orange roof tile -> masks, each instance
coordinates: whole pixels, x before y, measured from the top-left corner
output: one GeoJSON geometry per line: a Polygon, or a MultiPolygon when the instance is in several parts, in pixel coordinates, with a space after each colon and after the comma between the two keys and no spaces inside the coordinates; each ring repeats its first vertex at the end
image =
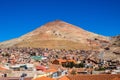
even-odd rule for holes
{"type": "Polygon", "coordinates": [[[74,60],[67,60],[68,62],[72,62],[76,63],[76,61],[74,60]]]}
{"type": "Polygon", "coordinates": [[[112,79],[113,80],[120,80],[120,77],[114,77],[116,78],[112,79]]]}
{"type": "Polygon", "coordinates": [[[67,60],[61,59],[57,59],[58,61],[62,63],[63,62],[74,62],[75,63],[77,61],[73,60],[67,60]]]}
{"type": "Polygon", "coordinates": [[[60,80],[71,80],[66,76],[64,76],[59,79],[60,80]]]}
{"type": "Polygon", "coordinates": [[[45,71],[47,69],[43,66],[36,66],[36,69],[39,70],[45,71]]]}
{"type": "Polygon", "coordinates": [[[5,70],[9,70],[0,66],[0,71],[5,70]]]}
{"type": "Polygon", "coordinates": [[[33,80],[53,80],[55,79],[51,78],[43,76],[44,77],[40,77],[33,80]]]}
{"type": "Polygon", "coordinates": [[[114,75],[116,74],[101,74],[97,75],[72,75],[67,77],[71,80],[112,80],[116,78],[117,77],[119,78],[117,79],[116,80],[120,80],[119,77],[120,77],[120,74],[114,75]]]}
{"type": "Polygon", "coordinates": [[[44,72],[57,72],[57,70],[55,69],[49,69],[44,72]]]}
{"type": "Polygon", "coordinates": [[[62,63],[62,62],[66,62],[66,60],[61,59],[57,59],[58,61],[62,63]]]}

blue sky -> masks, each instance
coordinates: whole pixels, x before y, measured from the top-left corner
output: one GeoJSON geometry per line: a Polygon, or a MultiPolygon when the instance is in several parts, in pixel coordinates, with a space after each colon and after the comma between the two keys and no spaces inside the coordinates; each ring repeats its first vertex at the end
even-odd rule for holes
{"type": "Polygon", "coordinates": [[[99,34],[107,36],[112,36],[120,34],[120,0],[0,0],[0,42],[6,40],[13,39],[11,38],[16,38],[31,31],[48,22],[53,21],[57,19],[63,20],[64,21],[78,26],[86,30],[99,34]]]}

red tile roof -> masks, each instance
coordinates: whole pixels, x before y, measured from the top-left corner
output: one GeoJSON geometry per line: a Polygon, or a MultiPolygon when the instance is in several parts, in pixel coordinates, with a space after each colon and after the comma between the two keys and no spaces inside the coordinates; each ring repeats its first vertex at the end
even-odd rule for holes
{"type": "Polygon", "coordinates": [[[113,80],[120,80],[120,77],[114,77],[116,78],[112,79],[113,80]]]}
{"type": "MultiPolygon", "coordinates": [[[[119,78],[120,77],[120,74],[115,75],[111,74],[101,74],[97,75],[72,75],[67,77],[71,80],[112,80],[117,77],[119,78]]],[[[119,80],[120,80],[120,79],[119,79],[119,80]]]]}
{"type": "Polygon", "coordinates": [[[66,76],[64,76],[59,79],[60,80],[71,80],[66,76]]]}
{"type": "Polygon", "coordinates": [[[8,70],[8,69],[1,67],[0,66],[0,71],[3,70],[8,70]]]}
{"type": "Polygon", "coordinates": [[[36,66],[36,69],[39,70],[45,71],[47,69],[43,66],[36,66]]]}
{"type": "Polygon", "coordinates": [[[55,79],[51,78],[43,76],[44,77],[40,77],[33,80],[53,80],[55,79]]]}
{"type": "Polygon", "coordinates": [[[59,62],[59,64],[67,62],[72,62],[76,63],[76,61],[74,60],[66,60],[62,59],[59,59],[55,60],[52,62],[57,61],[59,62]]]}
{"type": "Polygon", "coordinates": [[[53,72],[53,73],[58,71],[55,69],[49,69],[44,72],[53,72]]]}

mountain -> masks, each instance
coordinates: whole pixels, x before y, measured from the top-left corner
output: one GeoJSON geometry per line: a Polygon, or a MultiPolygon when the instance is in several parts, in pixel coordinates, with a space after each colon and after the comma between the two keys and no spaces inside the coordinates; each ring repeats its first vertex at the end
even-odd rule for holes
{"type": "Polygon", "coordinates": [[[120,60],[120,35],[112,37],[111,36],[110,43],[108,46],[108,47],[105,48],[105,52],[104,59],[106,58],[106,59],[119,60],[120,60]]]}
{"type": "Polygon", "coordinates": [[[115,36],[111,38],[111,44],[112,42],[111,46],[118,47],[120,47],[120,35],[116,36],[115,36]]]}
{"type": "Polygon", "coordinates": [[[37,47],[42,48],[50,48],[67,49],[97,49],[102,47],[108,44],[109,42],[109,38],[104,36],[99,35],[91,32],[85,31],[87,30],[81,29],[81,28],[65,22],[64,21],[56,20],[57,21],[50,22],[40,27],[33,31],[22,36],[18,38],[7,41],[0,43],[0,47],[4,48],[5,47],[15,47],[13,46],[20,47],[30,47],[39,48],[37,47]]]}

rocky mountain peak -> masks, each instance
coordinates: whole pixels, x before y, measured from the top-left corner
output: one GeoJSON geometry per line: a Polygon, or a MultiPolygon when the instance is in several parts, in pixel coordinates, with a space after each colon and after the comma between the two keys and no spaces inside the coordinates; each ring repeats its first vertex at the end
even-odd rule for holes
{"type": "Polygon", "coordinates": [[[41,26],[34,30],[16,39],[11,40],[0,44],[2,44],[2,47],[5,43],[5,46],[10,45],[10,46],[31,47],[39,47],[56,48],[78,48],[78,49],[82,48],[82,47],[87,49],[88,47],[92,46],[97,47],[95,46],[100,46],[100,42],[99,44],[100,40],[101,42],[108,41],[107,37],[96,34],[85,30],[81,28],[76,26],[60,20],[54,20],[56,21],[49,22],[42,26],[41,26]],[[11,42],[14,42],[14,44],[11,44],[11,42]],[[93,39],[98,39],[96,40],[93,39]],[[90,44],[92,43],[93,45],[90,44]]]}

